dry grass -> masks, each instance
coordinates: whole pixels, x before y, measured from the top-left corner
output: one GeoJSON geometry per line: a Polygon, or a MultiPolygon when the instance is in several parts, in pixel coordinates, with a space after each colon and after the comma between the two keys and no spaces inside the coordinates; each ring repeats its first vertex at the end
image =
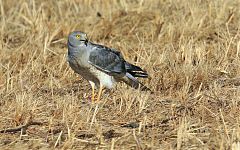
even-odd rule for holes
{"type": "Polygon", "coordinates": [[[0,111],[0,130],[27,125],[20,130],[10,133],[0,133],[0,149],[45,149],[49,148],[68,149],[240,149],[240,34],[240,2],[236,0],[194,0],[190,1],[174,0],[125,0],[117,1],[113,0],[109,3],[99,0],[61,0],[57,1],[39,0],[14,0],[8,1],[0,0],[0,111]],[[130,88],[123,84],[119,84],[115,89],[105,92],[100,105],[91,105],[89,98],[91,93],[89,84],[70,69],[66,61],[66,41],[68,33],[74,30],[86,31],[92,41],[103,44],[119,49],[127,60],[141,66],[149,72],[150,79],[142,81],[153,90],[154,94],[144,93],[130,88]]]}

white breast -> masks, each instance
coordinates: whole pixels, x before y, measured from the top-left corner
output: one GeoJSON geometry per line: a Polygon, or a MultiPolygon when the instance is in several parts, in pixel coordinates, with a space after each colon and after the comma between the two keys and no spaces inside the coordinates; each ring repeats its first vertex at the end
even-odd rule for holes
{"type": "Polygon", "coordinates": [[[94,71],[95,76],[97,77],[101,85],[109,89],[113,88],[116,81],[115,81],[114,77],[111,76],[95,68],[91,70],[94,71]]]}

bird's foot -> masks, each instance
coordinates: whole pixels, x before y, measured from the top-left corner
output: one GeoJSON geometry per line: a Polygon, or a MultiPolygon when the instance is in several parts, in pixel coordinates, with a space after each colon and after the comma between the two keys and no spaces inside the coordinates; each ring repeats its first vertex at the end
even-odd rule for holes
{"type": "Polygon", "coordinates": [[[91,101],[91,104],[96,104],[100,103],[100,101],[97,97],[89,96],[88,95],[87,99],[90,103],[91,101]]]}

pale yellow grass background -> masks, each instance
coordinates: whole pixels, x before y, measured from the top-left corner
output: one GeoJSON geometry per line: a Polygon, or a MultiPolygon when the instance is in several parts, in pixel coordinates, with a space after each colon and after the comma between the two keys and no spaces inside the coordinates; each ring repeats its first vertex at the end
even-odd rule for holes
{"type": "Polygon", "coordinates": [[[240,149],[240,143],[240,57],[240,1],[236,0],[115,0],[108,1],[92,0],[0,0],[0,125],[0,130],[17,127],[32,122],[38,123],[20,131],[12,133],[0,133],[0,149],[45,149],[49,148],[66,149],[240,149]],[[120,50],[126,59],[148,71],[150,78],[141,81],[153,90],[153,94],[132,89],[123,84],[119,84],[114,90],[104,92],[100,105],[91,105],[90,98],[91,92],[89,84],[70,69],[66,61],[67,51],[66,45],[68,33],[74,30],[80,30],[86,32],[91,40],[120,50]]]}

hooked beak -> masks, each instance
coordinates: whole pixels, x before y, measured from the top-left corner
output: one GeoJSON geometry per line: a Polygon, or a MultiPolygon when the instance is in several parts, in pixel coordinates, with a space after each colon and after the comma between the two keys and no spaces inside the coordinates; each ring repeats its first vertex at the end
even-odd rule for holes
{"type": "Polygon", "coordinates": [[[86,46],[87,46],[88,42],[88,40],[86,36],[85,40],[81,40],[79,41],[83,41],[86,46]]]}
{"type": "Polygon", "coordinates": [[[84,42],[84,43],[87,47],[88,41],[88,39],[86,34],[83,36],[85,37],[78,40],[84,42]]]}

